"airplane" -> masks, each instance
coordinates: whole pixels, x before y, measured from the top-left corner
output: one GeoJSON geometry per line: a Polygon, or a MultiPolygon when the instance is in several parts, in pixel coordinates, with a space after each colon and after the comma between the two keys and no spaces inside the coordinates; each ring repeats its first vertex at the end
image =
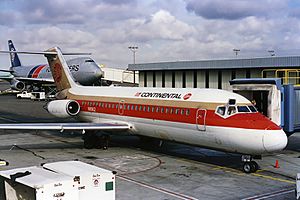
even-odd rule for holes
{"type": "Polygon", "coordinates": [[[78,85],[72,78],[70,71],[61,51],[57,46],[44,52],[35,52],[35,54],[44,54],[47,58],[56,85],[58,100],[50,101],[45,107],[50,114],[59,117],[73,117],[79,121],[75,123],[32,123],[10,124],[0,124],[0,129],[11,129],[16,130],[20,129],[35,130],[80,130],[84,135],[84,146],[89,149],[96,146],[99,139],[95,132],[101,130],[111,133],[130,134],[162,140],[167,140],[221,151],[242,154],[243,172],[248,173],[256,172],[260,166],[252,159],[259,158],[263,155],[283,150],[287,144],[287,137],[284,131],[277,125],[257,111],[250,101],[238,94],[218,89],[180,88],[120,87],[94,87],[78,85]]]}
{"type": "MultiPolygon", "coordinates": [[[[9,81],[12,89],[19,90],[21,91],[25,89],[27,85],[36,85],[40,86],[43,84],[53,84],[54,82],[53,78],[51,74],[50,69],[48,64],[33,65],[27,66],[22,65],[17,53],[11,51],[16,51],[12,41],[8,39],[9,53],[10,51],[11,66],[9,70],[0,70],[1,72],[12,73],[13,77],[0,76],[0,78],[9,81]]],[[[74,58],[67,61],[68,66],[72,74],[76,81],[83,85],[90,85],[94,84],[98,81],[104,76],[104,73],[98,65],[94,61],[94,60],[89,57],[77,57],[79,58],[74,58]]]]}

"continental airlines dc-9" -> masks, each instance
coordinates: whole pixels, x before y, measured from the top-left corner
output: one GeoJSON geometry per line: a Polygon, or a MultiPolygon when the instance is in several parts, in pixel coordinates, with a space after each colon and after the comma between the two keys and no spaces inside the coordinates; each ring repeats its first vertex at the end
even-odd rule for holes
{"type": "Polygon", "coordinates": [[[57,96],[59,100],[50,101],[46,106],[49,113],[59,117],[74,117],[81,122],[76,123],[14,124],[0,124],[0,129],[32,129],[81,130],[84,135],[84,146],[91,148],[95,144],[96,130],[103,130],[122,134],[126,133],[172,141],[228,152],[242,154],[243,171],[247,173],[255,172],[259,167],[253,159],[262,155],[283,150],[287,144],[287,136],[281,128],[257,111],[250,101],[240,95],[223,90],[213,89],[183,88],[185,89],[171,88],[114,87],[93,87],[77,85],[72,78],[65,60],[60,49],[56,47],[41,53],[47,57],[58,92],[57,96]]]}

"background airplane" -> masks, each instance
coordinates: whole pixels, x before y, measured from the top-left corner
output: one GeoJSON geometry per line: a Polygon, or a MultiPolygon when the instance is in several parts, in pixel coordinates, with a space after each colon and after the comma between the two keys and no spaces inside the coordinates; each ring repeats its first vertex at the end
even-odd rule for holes
{"type": "MultiPolygon", "coordinates": [[[[18,54],[10,52],[11,67],[7,70],[1,69],[0,78],[9,81],[12,89],[19,90],[23,90],[29,86],[34,86],[40,88],[48,84],[54,84],[54,81],[50,71],[49,65],[45,64],[25,66],[21,64],[18,54]]],[[[98,65],[89,57],[79,57],[68,60],[67,63],[72,75],[77,82],[82,85],[92,85],[97,83],[104,75],[104,73],[98,65]]],[[[8,40],[9,51],[16,51],[12,41],[8,40]]]]}
{"type": "Polygon", "coordinates": [[[152,88],[130,87],[89,87],[77,85],[72,78],[67,65],[59,48],[55,47],[43,53],[48,59],[58,92],[56,100],[49,102],[46,107],[47,111],[57,117],[74,117],[82,122],[72,123],[52,123],[0,124],[0,129],[61,130],[81,130],[84,135],[84,145],[88,148],[95,147],[99,139],[94,131],[104,130],[109,131],[122,131],[142,137],[156,138],[160,140],[167,140],[229,152],[242,154],[243,170],[247,173],[255,172],[259,168],[257,163],[251,159],[265,154],[279,151],[285,148],[287,144],[287,137],[281,128],[257,111],[249,100],[238,94],[222,90],[214,89],[184,88],[152,88]]]}

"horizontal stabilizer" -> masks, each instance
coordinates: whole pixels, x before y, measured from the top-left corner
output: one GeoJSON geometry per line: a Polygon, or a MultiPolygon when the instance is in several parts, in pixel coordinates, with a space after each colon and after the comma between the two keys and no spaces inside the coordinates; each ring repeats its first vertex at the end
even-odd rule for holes
{"type": "Polygon", "coordinates": [[[130,125],[126,124],[119,124],[99,123],[25,123],[15,124],[9,123],[11,124],[0,124],[0,129],[5,130],[58,130],[62,131],[67,130],[128,130],[130,125]]]}
{"type": "Polygon", "coordinates": [[[13,73],[15,71],[11,70],[6,70],[0,69],[1,72],[6,72],[13,73]]]}
{"type": "MultiPolygon", "coordinates": [[[[48,55],[56,55],[57,53],[58,52],[54,52],[40,51],[42,52],[34,51],[5,51],[1,50],[0,53],[12,53],[27,54],[33,54],[48,55]]],[[[64,55],[90,55],[93,53],[61,53],[64,55]]]]}

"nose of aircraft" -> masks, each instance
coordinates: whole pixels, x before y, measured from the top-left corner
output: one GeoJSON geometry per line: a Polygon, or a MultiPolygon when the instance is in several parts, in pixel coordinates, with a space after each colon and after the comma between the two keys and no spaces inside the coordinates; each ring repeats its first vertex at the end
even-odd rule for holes
{"type": "Polygon", "coordinates": [[[263,141],[264,149],[268,152],[274,152],[282,150],[286,147],[287,143],[288,140],[286,135],[284,131],[282,130],[274,130],[272,131],[266,131],[266,132],[263,137],[263,141]]]}
{"type": "Polygon", "coordinates": [[[96,64],[95,71],[94,72],[96,77],[98,78],[96,79],[103,78],[104,77],[104,73],[102,69],[97,65],[96,64]]]}

